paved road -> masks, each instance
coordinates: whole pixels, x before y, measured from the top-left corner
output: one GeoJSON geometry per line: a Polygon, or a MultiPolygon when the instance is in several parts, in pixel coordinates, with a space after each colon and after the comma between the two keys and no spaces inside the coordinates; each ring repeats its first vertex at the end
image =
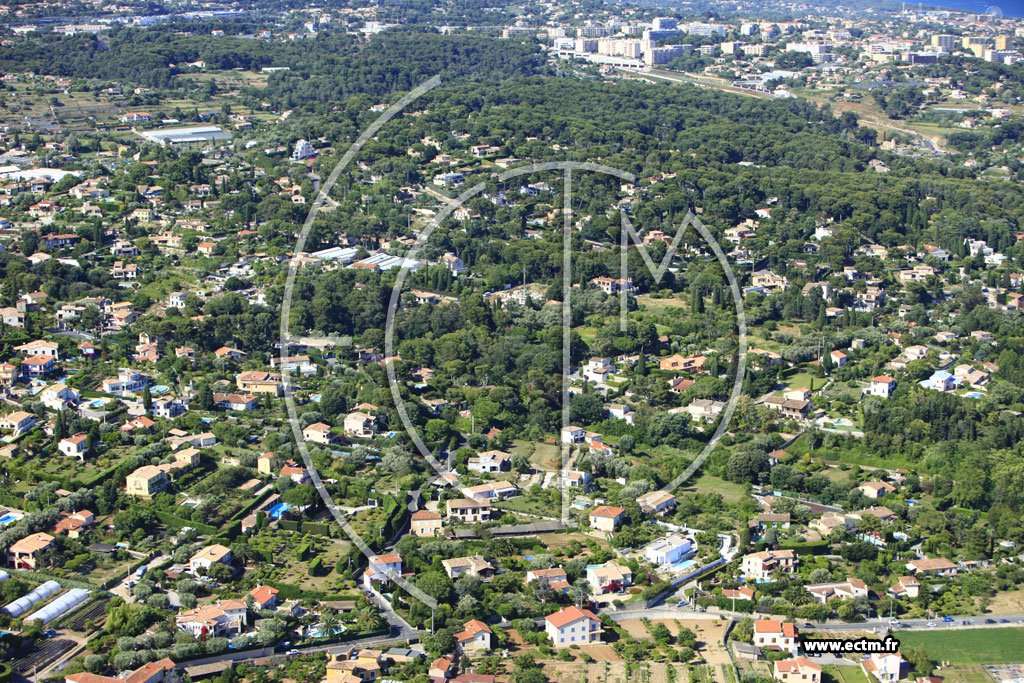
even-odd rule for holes
{"type": "Polygon", "coordinates": [[[1002,627],[1024,627],[1024,614],[1012,614],[1010,615],[970,616],[961,616],[951,617],[953,622],[944,622],[942,618],[924,619],[901,619],[898,626],[890,626],[887,619],[867,621],[856,624],[851,624],[839,622],[829,622],[815,626],[813,630],[829,631],[874,630],[879,633],[889,630],[955,630],[1002,627]],[[991,624],[985,623],[985,619],[991,619],[997,623],[991,624]],[[1007,623],[1000,623],[1004,618],[1007,623]]]}
{"type": "Polygon", "coordinates": [[[90,334],[71,330],[59,330],[55,328],[46,328],[45,331],[50,334],[72,338],[82,341],[95,341],[95,336],[90,334]]]}
{"type": "MultiPolygon", "coordinates": [[[[824,631],[829,632],[874,631],[879,634],[889,630],[958,630],[1003,627],[1024,627],[1024,614],[1011,614],[1007,615],[973,616],[952,616],[953,622],[944,622],[941,618],[927,619],[901,619],[898,626],[890,627],[888,619],[873,620],[856,623],[833,621],[814,623],[797,621],[800,631],[824,631]],[[985,623],[986,618],[994,620],[994,624],[985,623]],[[1007,623],[1000,623],[1004,618],[1007,623]],[[929,622],[935,626],[928,626],[929,622]]],[[[664,618],[707,619],[711,620],[724,618],[738,620],[752,615],[744,613],[708,608],[706,612],[695,612],[690,605],[680,608],[668,603],[647,609],[642,603],[633,603],[615,611],[607,611],[603,613],[616,621],[640,618],[641,615],[651,619],[664,618]]]]}
{"type": "Polygon", "coordinates": [[[385,598],[377,590],[363,592],[378,609],[385,620],[390,626],[394,637],[399,637],[408,638],[412,636],[418,635],[418,631],[405,621],[392,607],[386,598],[385,598]]]}

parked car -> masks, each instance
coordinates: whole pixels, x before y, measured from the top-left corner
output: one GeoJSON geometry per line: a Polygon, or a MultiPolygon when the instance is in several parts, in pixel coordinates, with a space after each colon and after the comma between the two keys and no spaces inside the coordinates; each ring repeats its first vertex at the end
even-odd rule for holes
{"type": "Polygon", "coordinates": [[[947,617],[943,617],[942,620],[944,622],[951,623],[955,620],[951,617],[945,616],[947,617]]]}

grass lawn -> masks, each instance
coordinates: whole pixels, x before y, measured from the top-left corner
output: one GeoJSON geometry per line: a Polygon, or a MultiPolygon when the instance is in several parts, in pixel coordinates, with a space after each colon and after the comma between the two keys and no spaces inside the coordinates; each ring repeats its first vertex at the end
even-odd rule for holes
{"type": "Polygon", "coordinates": [[[849,483],[849,479],[850,475],[849,471],[844,471],[838,468],[827,468],[822,472],[831,482],[849,483]]]}
{"type": "Polygon", "coordinates": [[[941,672],[944,683],[991,683],[992,679],[981,666],[975,665],[967,665],[963,666],[953,666],[943,668],[941,672]]]}
{"type": "Polygon", "coordinates": [[[699,493],[719,493],[727,504],[741,501],[746,495],[746,489],[744,485],[728,482],[718,477],[707,474],[701,474],[696,480],[692,480],[680,487],[680,491],[699,493]]]}
{"type": "Polygon", "coordinates": [[[827,665],[823,667],[823,673],[830,677],[834,683],[869,683],[867,678],[862,669],[858,666],[845,666],[827,665]]]}
{"type": "Polygon", "coordinates": [[[948,661],[954,664],[984,664],[1024,662],[1024,628],[1009,628],[1003,627],[990,629],[969,629],[950,631],[928,632],[899,631],[895,635],[900,641],[902,649],[923,645],[930,658],[937,661],[948,661]]]}
{"type": "Polygon", "coordinates": [[[494,507],[506,510],[513,513],[523,513],[531,515],[536,515],[544,517],[557,517],[561,515],[561,505],[552,502],[546,495],[538,497],[528,496],[519,496],[495,503],[494,507]]]}
{"type": "Polygon", "coordinates": [[[808,373],[804,372],[800,372],[787,377],[782,381],[791,389],[805,388],[814,391],[821,388],[828,379],[815,377],[808,373]]]}
{"type": "Polygon", "coordinates": [[[683,299],[677,298],[658,298],[648,295],[641,295],[637,297],[638,306],[650,309],[689,309],[689,302],[683,299]]]}
{"type": "Polygon", "coordinates": [[[515,440],[512,453],[521,453],[527,456],[532,463],[542,469],[549,471],[558,471],[561,467],[561,447],[557,444],[552,444],[537,442],[530,442],[522,440],[515,440]]]}

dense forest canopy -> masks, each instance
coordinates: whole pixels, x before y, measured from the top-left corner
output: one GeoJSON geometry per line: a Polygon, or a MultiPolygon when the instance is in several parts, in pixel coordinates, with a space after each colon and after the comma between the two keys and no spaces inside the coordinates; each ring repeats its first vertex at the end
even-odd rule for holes
{"type": "Polygon", "coordinates": [[[511,76],[535,74],[545,70],[538,47],[468,35],[442,35],[432,31],[392,30],[374,35],[367,43],[343,32],[327,32],[293,41],[267,41],[251,37],[228,35],[209,41],[209,27],[194,33],[179,34],[180,26],[170,25],[143,29],[119,27],[101,37],[90,34],[62,35],[50,34],[6,48],[0,56],[0,70],[7,72],[35,72],[75,78],[105,79],[167,89],[178,84],[175,77],[189,69],[185,64],[202,60],[212,69],[225,70],[238,68],[258,71],[264,67],[287,67],[291,70],[271,77],[268,94],[276,100],[301,106],[303,102],[336,103],[356,93],[379,95],[409,89],[437,73],[446,79],[500,80],[511,76]]]}

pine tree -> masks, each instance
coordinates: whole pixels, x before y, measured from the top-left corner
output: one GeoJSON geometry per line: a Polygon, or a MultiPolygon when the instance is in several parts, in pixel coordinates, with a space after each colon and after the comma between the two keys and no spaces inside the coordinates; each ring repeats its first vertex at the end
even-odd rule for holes
{"type": "Polygon", "coordinates": [[[705,311],[702,293],[699,287],[695,287],[693,291],[693,297],[691,309],[693,314],[703,314],[705,311]]]}
{"type": "Polygon", "coordinates": [[[197,399],[200,409],[207,411],[213,410],[214,406],[213,392],[208,384],[203,384],[199,389],[197,399]]]}

